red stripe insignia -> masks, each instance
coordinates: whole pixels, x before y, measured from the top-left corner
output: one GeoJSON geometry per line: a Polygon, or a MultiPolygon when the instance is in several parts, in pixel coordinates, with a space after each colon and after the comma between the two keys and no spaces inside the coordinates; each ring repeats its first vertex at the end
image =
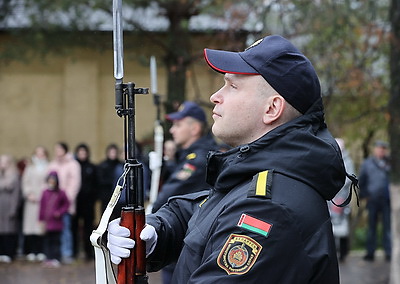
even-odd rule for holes
{"type": "Polygon", "coordinates": [[[267,238],[269,234],[272,227],[272,224],[271,224],[250,216],[246,214],[242,214],[238,223],[237,226],[261,235],[267,238]]]}

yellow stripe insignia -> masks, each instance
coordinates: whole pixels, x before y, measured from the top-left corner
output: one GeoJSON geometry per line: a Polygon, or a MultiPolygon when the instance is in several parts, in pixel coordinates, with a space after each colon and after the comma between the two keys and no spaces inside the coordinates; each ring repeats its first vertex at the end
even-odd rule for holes
{"type": "Polygon", "coordinates": [[[272,186],[274,172],[273,168],[268,170],[262,171],[253,176],[253,178],[249,186],[248,195],[248,197],[261,197],[269,199],[271,198],[272,186]]]}
{"type": "Polygon", "coordinates": [[[259,196],[266,196],[267,185],[268,171],[267,169],[266,171],[260,172],[258,175],[258,176],[256,184],[256,195],[259,196]]]}
{"type": "Polygon", "coordinates": [[[196,158],[197,157],[196,153],[191,153],[187,155],[186,158],[188,160],[192,160],[196,158]]]}

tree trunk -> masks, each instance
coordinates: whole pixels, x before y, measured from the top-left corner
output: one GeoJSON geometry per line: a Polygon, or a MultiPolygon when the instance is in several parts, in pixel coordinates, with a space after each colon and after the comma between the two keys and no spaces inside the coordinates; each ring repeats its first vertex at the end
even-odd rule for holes
{"type": "Polygon", "coordinates": [[[168,49],[165,60],[167,68],[168,68],[167,73],[168,80],[167,85],[167,91],[168,103],[165,108],[167,112],[175,111],[174,106],[178,103],[182,103],[186,98],[186,74],[188,65],[191,63],[190,36],[188,27],[188,23],[190,18],[186,9],[182,8],[182,6],[178,9],[176,5],[168,6],[167,16],[170,23],[168,34],[168,49]]]}
{"type": "Polygon", "coordinates": [[[391,216],[392,232],[392,254],[391,269],[390,284],[400,284],[400,76],[399,78],[400,70],[400,0],[391,0],[390,19],[392,30],[391,40],[390,45],[391,49],[390,56],[390,73],[391,85],[390,92],[389,113],[390,115],[389,130],[391,154],[391,162],[392,166],[391,171],[391,204],[392,212],[391,216]]]}

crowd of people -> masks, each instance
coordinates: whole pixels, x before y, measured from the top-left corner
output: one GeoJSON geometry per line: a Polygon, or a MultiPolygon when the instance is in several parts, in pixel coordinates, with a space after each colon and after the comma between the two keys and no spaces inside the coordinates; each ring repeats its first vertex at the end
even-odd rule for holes
{"type": "Polygon", "coordinates": [[[90,235],[96,224],[95,216],[100,214],[107,204],[113,191],[117,178],[117,168],[123,166],[124,160],[121,156],[122,150],[115,144],[107,145],[105,157],[98,165],[91,161],[89,144],[81,143],[72,152],[66,142],[59,142],[54,145],[53,157],[51,160],[48,149],[42,146],[36,147],[30,158],[18,160],[14,157],[6,154],[0,155],[0,262],[11,263],[17,256],[22,257],[29,261],[43,262],[44,266],[57,267],[62,263],[68,264],[80,257],[89,260],[94,259],[93,247],[90,242],[90,235]]]}
{"type": "MultiPolygon", "coordinates": [[[[104,212],[116,185],[124,170],[125,152],[112,142],[105,148],[105,158],[96,165],[91,161],[90,148],[86,143],[79,143],[72,152],[66,142],[59,142],[54,145],[52,160],[46,147],[40,146],[35,148],[30,158],[17,161],[9,155],[0,155],[0,197],[1,201],[0,250],[0,262],[12,262],[18,255],[29,261],[43,262],[47,267],[58,267],[62,263],[68,264],[80,256],[91,261],[94,257],[93,248],[90,242],[90,236],[95,226],[96,208],[98,217],[104,212]]],[[[175,112],[166,115],[166,119],[172,122],[169,132],[172,137],[164,142],[162,163],[157,198],[151,206],[153,212],[157,211],[172,196],[199,191],[207,187],[205,176],[206,157],[209,150],[227,151],[228,145],[218,145],[209,131],[205,112],[197,103],[187,101],[175,112]]],[[[143,164],[145,197],[147,201],[150,189],[151,171],[147,165],[152,162],[145,158],[137,143],[135,152],[139,161],[143,164]]],[[[124,188],[119,201],[115,207],[111,219],[118,218],[125,201],[124,188]]],[[[164,283],[169,283],[174,266],[173,264],[163,272],[164,283]]]]}

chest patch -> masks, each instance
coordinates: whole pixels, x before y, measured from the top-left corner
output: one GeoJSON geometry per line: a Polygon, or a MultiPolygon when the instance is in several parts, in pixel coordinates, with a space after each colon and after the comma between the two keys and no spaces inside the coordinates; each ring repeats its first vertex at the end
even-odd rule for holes
{"type": "Polygon", "coordinates": [[[262,249],[262,247],[259,243],[249,236],[236,234],[231,234],[225,243],[222,249],[219,254],[217,261],[219,267],[226,271],[227,275],[239,275],[247,273],[251,268],[254,264],[258,257],[262,249]]]}
{"type": "Polygon", "coordinates": [[[176,174],[176,178],[180,180],[186,180],[196,171],[196,167],[194,165],[187,163],[185,163],[182,169],[176,174]]]}

